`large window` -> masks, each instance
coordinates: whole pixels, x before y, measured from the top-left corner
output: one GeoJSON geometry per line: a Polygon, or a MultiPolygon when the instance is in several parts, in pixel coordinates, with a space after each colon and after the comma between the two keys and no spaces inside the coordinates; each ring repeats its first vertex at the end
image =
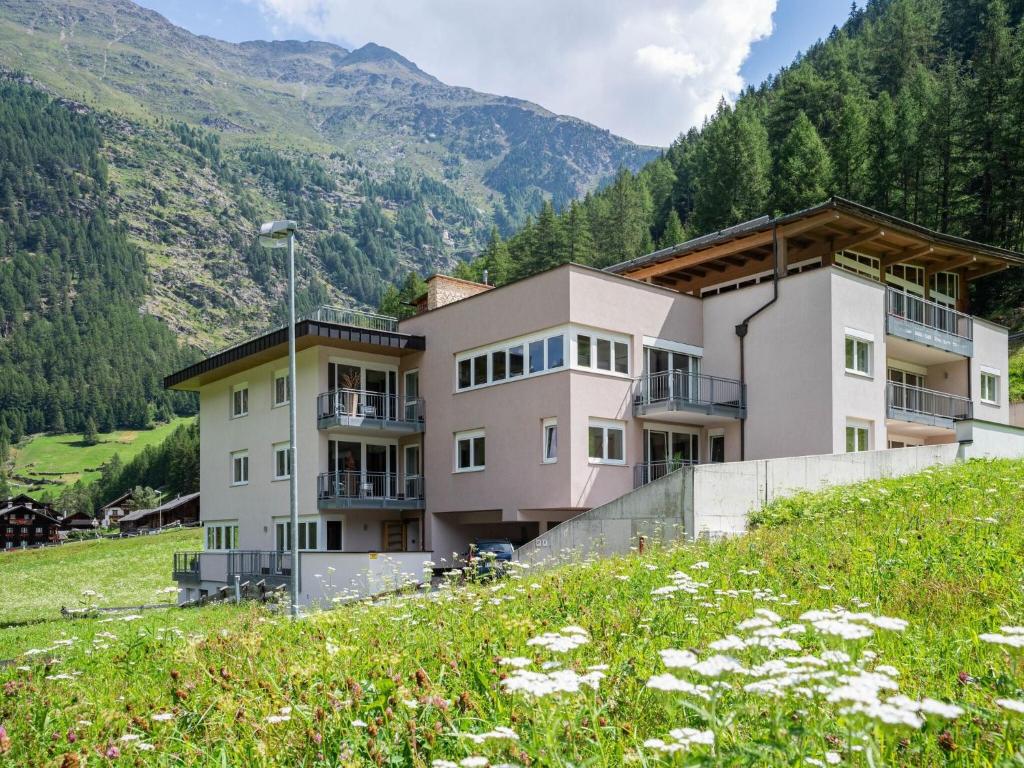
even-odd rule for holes
{"type": "Polygon", "coordinates": [[[474,430],[455,434],[455,469],[459,472],[477,471],[485,469],[485,434],[483,430],[474,430]]]}
{"type": "Polygon", "coordinates": [[[515,342],[497,349],[475,353],[459,358],[456,363],[456,389],[461,390],[499,383],[525,375],[535,375],[564,367],[564,333],[539,336],[531,340],[515,342]]]}
{"type": "Polygon", "coordinates": [[[558,430],[556,418],[547,418],[542,421],[542,459],[543,463],[553,463],[557,461],[558,455],[558,430]]]}
{"type": "Polygon", "coordinates": [[[982,370],[980,379],[981,387],[980,397],[982,402],[995,405],[999,404],[999,374],[991,370],[982,370]]]}
{"type": "Polygon", "coordinates": [[[287,369],[282,369],[274,373],[272,406],[277,407],[289,403],[289,377],[287,369]]]}
{"type": "MultiPolygon", "coordinates": [[[[318,550],[318,522],[314,520],[300,521],[298,525],[298,550],[318,550]]],[[[287,521],[276,522],[276,543],[277,551],[286,552],[291,550],[291,523],[287,521]]]]}
{"type": "Polygon", "coordinates": [[[231,414],[232,418],[242,417],[248,415],[248,383],[244,383],[233,386],[232,390],[232,403],[231,414]]]}
{"type": "Polygon", "coordinates": [[[592,463],[625,464],[625,449],[624,426],[623,422],[591,419],[588,432],[588,457],[592,463]]]}
{"type": "Polygon", "coordinates": [[[858,452],[870,450],[870,438],[871,426],[870,422],[855,420],[850,419],[846,424],[845,442],[846,452],[858,452]]]}
{"type": "Polygon", "coordinates": [[[249,479],[249,458],[248,451],[238,451],[231,454],[232,476],[232,485],[243,485],[248,483],[249,479]]]}
{"type": "Polygon", "coordinates": [[[291,474],[291,458],[290,443],[285,442],[273,445],[274,461],[274,480],[288,479],[291,474]]]}
{"type": "Polygon", "coordinates": [[[229,522],[205,523],[206,546],[206,550],[229,550],[238,549],[238,534],[239,528],[237,522],[229,522]]]}
{"type": "Polygon", "coordinates": [[[845,339],[845,368],[847,372],[865,376],[872,376],[872,371],[871,363],[873,342],[869,337],[847,331],[845,339]]]}
{"type": "Polygon", "coordinates": [[[613,371],[627,376],[629,372],[629,343],[589,334],[579,334],[577,338],[576,348],[577,360],[577,366],[583,368],[592,368],[603,371],[613,371]]]}

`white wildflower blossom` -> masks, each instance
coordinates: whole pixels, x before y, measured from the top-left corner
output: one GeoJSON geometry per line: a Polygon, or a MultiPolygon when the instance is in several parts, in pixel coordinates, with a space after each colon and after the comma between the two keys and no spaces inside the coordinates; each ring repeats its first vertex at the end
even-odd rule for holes
{"type": "Polygon", "coordinates": [[[573,650],[589,642],[586,631],[579,627],[571,626],[566,628],[560,633],[548,632],[527,641],[527,646],[539,646],[544,647],[553,652],[565,652],[573,650]]]}
{"type": "Polygon", "coordinates": [[[700,675],[707,677],[717,677],[723,674],[733,672],[741,673],[746,670],[737,660],[731,657],[722,655],[717,655],[708,658],[696,664],[691,667],[692,671],[700,675]]]}
{"type": "Polygon", "coordinates": [[[668,753],[673,753],[687,750],[696,745],[713,745],[715,740],[714,732],[710,730],[701,730],[690,728],[678,728],[670,731],[671,742],[655,738],[646,740],[643,745],[648,748],[668,753]]]}
{"type": "Polygon", "coordinates": [[[484,768],[489,765],[489,761],[487,758],[480,756],[472,756],[462,759],[459,763],[460,768],[484,768]]]}
{"type": "Polygon", "coordinates": [[[995,702],[999,707],[1018,713],[1024,714],[1024,701],[1012,699],[1000,698],[995,702]]]}
{"type": "Polygon", "coordinates": [[[469,739],[478,745],[482,744],[489,739],[498,739],[519,740],[519,736],[510,728],[506,726],[498,726],[490,731],[478,734],[468,733],[459,733],[458,735],[469,739]]]}
{"type": "Polygon", "coordinates": [[[175,719],[176,715],[171,712],[162,712],[151,715],[151,719],[158,722],[163,721],[169,721],[175,719]]]}
{"type": "Polygon", "coordinates": [[[985,633],[978,637],[984,641],[989,643],[1009,646],[1015,648],[1024,648],[1024,635],[1012,634],[985,633]]]}
{"type": "Polygon", "coordinates": [[[600,681],[605,677],[604,672],[596,671],[581,675],[571,670],[557,670],[550,673],[538,672],[521,669],[517,669],[508,677],[500,682],[508,692],[520,691],[538,697],[564,692],[573,693],[580,691],[584,685],[596,690],[600,681]]]}
{"type": "Polygon", "coordinates": [[[657,690],[685,693],[694,695],[706,700],[710,700],[710,688],[705,685],[697,685],[677,677],[669,673],[652,676],[647,683],[647,687],[657,690]]]}
{"type": "Polygon", "coordinates": [[[533,663],[531,659],[523,657],[512,657],[508,658],[503,658],[499,659],[499,664],[505,666],[511,666],[517,668],[521,668],[529,666],[533,663]]]}
{"type": "Polygon", "coordinates": [[[659,652],[665,666],[671,668],[688,668],[694,666],[698,661],[697,656],[689,650],[666,649],[659,652]]]}

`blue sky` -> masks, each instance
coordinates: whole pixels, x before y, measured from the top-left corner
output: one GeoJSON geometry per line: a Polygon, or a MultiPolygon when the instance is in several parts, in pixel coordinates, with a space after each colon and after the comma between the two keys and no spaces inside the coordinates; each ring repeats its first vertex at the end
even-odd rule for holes
{"type": "Polygon", "coordinates": [[[721,94],[731,98],[747,83],[757,84],[847,18],[849,0],[632,0],[623,3],[586,0],[394,0],[136,0],[192,32],[235,42],[254,39],[323,39],[351,48],[370,41],[391,47],[450,84],[532,100],[556,112],[578,116],[640,142],[663,145],[711,111],[721,94]]]}

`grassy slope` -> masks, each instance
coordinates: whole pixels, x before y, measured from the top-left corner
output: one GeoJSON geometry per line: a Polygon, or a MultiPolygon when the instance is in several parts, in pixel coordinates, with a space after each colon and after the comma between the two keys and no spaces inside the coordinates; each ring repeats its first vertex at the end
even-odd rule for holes
{"type": "MultiPolygon", "coordinates": [[[[1024,463],[976,463],[910,478],[872,483],[781,503],[764,515],[764,527],[743,538],[573,566],[496,584],[320,614],[294,624],[254,607],[177,611],[132,622],[80,622],[58,628],[72,643],[21,659],[26,669],[0,669],[7,696],[0,699],[0,720],[11,736],[10,758],[18,765],[56,765],[68,751],[86,756],[115,745],[133,764],[244,765],[430,765],[432,760],[484,755],[494,763],[613,766],[658,764],[662,756],[642,743],[682,726],[714,729],[717,744],[684,753],[678,764],[795,766],[834,750],[849,764],[895,765],[989,766],[1024,759],[1024,720],[994,706],[995,697],[1021,697],[1022,661],[977,637],[1005,624],[1024,624],[1024,463]],[[714,654],[708,643],[731,633],[758,608],[771,608],[791,622],[805,610],[858,605],[865,611],[908,620],[905,632],[878,630],[867,640],[845,641],[809,629],[797,638],[806,654],[845,648],[857,663],[894,665],[903,694],[957,702],[967,711],[953,723],[930,718],[922,730],[875,725],[861,715],[845,716],[820,696],[768,698],[741,690],[751,678],[726,676],[713,702],[645,687],[649,676],[666,672],[658,651],[691,648],[704,659],[714,654]],[[503,692],[499,680],[512,671],[497,659],[511,656],[558,660],[573,671],[608,664],[598,689],[538,699],[503,692]],[[571,623],[589,630],[591,642],[561,655],[527,644],[528,639],[571,623]],[[708,586],[655,597],[676,570],[683,570],[708,586]],[[457,733],[476,732],[509,725],[520,737],[477,745],[457,733]],[[156,747],[149,752],[119,738],[132,733],[156,747]],[[150,719],[156,712],[172,712],[169,722],[150,719]],[[287,721],[267,721],[291,706],[287,721]]],[[[748,665],[772,656],[765,650],[728,651],[748,665]]],[[[674,670],[681,678],[703,682],[693,670],[674,670]]]]}
{"type": "Polygon", "coordinates": [[[58,618],[61,606],[80,607],[86,602],[103,606],[117,606],[156,603],[167,597],[157,595],[158,591],[171,585],[171,554],[179,550],[199,549],[202,535],[196,528],[150,536],[121,539],[105,539],[71,543],[62,546],[0,554],[0,570],[4,577],[0,581],[0,627],[12,623],[58,618]],[[84,590],[92,590],[103,596],[86,598],[81,595],[84,590]]]}
{"type": "MultiPolygon", "coordinates": [[[[59,491],[61,486],[73,483],[80,479],[90,482],[98,479],[100,467],[118,453],[125,464],[146,447],[159,444],[177,427],[190,421],[192,417],[180,417],[166,424],[162,424],[151,430],[124,430],[100,435],[100,443],[89,447],[82,443],[80,434],[45,435],[32,436],[14,449],[14,473],[20,477],[58,481],[59,485],[48,486],[59,491]]],[[[21,488],[15,480],[15,490],[20,492],[21,488]]]]}

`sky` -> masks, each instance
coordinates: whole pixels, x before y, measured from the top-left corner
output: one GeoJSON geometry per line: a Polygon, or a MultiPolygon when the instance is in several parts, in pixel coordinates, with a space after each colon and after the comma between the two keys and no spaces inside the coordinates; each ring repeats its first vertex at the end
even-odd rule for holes
{"type": "Polygon", "coordinates": [[[533,101],[556,113],[574,115],[640,143],[663,146],[710,114],[723,96],[731,102],[744,86],[760,82],[843,22],[849,13],[849,0],[208,0],[136,0],[192,32],[234,42],[255,39],[312,39],[330,41],[351,49],[371,41],[392,48],[446,83],[533,101]]]}

